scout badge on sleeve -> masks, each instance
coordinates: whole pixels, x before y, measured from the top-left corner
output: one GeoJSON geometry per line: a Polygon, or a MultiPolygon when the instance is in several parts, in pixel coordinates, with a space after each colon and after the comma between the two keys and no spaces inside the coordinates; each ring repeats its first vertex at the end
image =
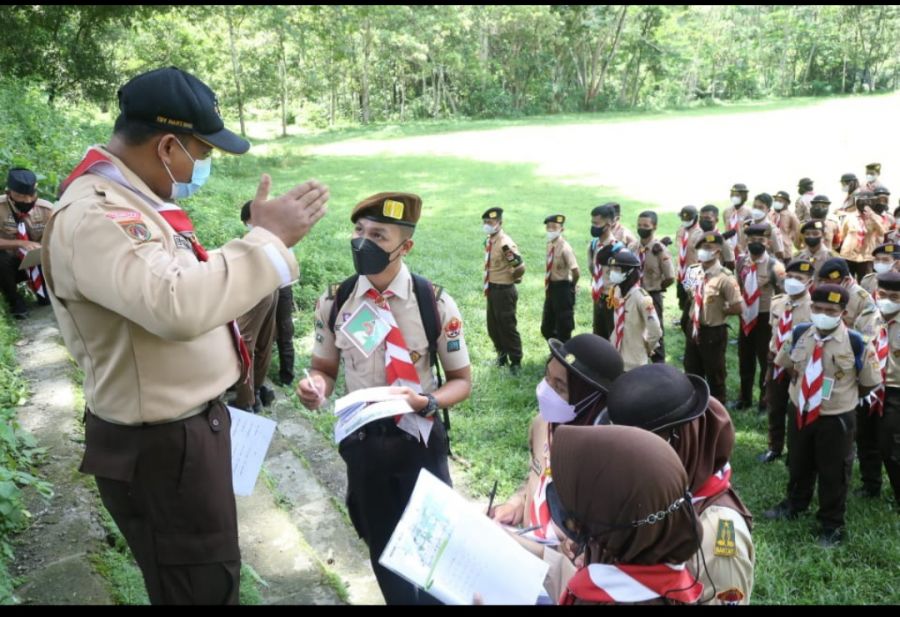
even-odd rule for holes
{"type": "Polygon", "coordinates": [[[339,330],[368,358],[372,353],[384,340],[390,331],[390,325],[383,320],[375,309],[367,302],[363,302],[344,323],[339,330]]]}

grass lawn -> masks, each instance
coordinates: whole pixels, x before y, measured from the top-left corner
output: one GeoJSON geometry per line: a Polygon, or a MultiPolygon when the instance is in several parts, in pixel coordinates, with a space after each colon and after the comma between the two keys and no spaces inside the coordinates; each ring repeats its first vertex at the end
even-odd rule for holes
{"type": "MultiPolygon", "coordinates": [[[[549,352],[539,330],[543,298],[544,216],[561,211],[570,219],[565,235],[576,251],[584,278],[578,292],[575,333],[591,331],[591,305],[585,260],[592,206],[615,199],[622,203],[623,222],[633,230],[638,211],[656,207],[599,188],[555,183],[536,175],[532,165],[486,163],[456,158],[389,156],[367,157],[310,157],[304,153],[302,137],[268,142],[265,155],[216,158],[211,182],[189,204],[202,241],[213,247],[243,232],[237,212],[244,201],[252,198],[261,172],[271,173],[276,194],[307,178],[317,178],[331,186],[330,213],[296,249],[303,273],[294,293],[299,307],[296,317],[297,374],[308,364],[312,342],[314,302],[328,284],[339,282],[353,272],[349,250],[350,210],[362,197],[384,190],[413,191],[424,197],[423,215],[415,235],[416,245],[408,260],[411,269],[444,286],[460,306],[475,382],[471,398],[453,410],[451,438],[454,452],[471,463],[471,484],[486,495],[495,479],[499,480],[498,500],[513,492],[527,473],[527,428],[537,409],[534,392],[549,352]],[[493,366],[495,355],[486,331],[482,285],[482,239],[480,213],[495,204],[505,209],[505,228],[518,244],[529,268],[519,289],[518,319],[525,355],[521,373],[516,377],[493,366]]],[[[732,461],[735,485],[755,516],[756,579],[752,602],[772,604],[880,604],[900,602],[900,518],[891,508],[888,482],[882,500],[848,499],[848,543],[827,551],[815,545],[815,521],[812,514],[794,522],[768,523],[761,513],[784,496],[788,472],[781,462],[763,466],[753,459],[766,446],[766,417],[749,411],[734,413],[738,444],[732,461]]],[[[665,319],[668,362],[680,368],[684,337],[671,325],[676,316],[676,292],[668,290],[665,319]]],[[[737,395],[737,320],[733,319],[728,357],[729,397],[737,395]]],[[[672,213],[660,215],[659,235],[674,234],[678,221],[672,213]]],[[[311,414],[298,406],[298,412],[312,417],[323,432],[330,435],[330,413],[311,414]]],[[[858,485],[858,472],[854,470],[854,486],[858,485]]]]}

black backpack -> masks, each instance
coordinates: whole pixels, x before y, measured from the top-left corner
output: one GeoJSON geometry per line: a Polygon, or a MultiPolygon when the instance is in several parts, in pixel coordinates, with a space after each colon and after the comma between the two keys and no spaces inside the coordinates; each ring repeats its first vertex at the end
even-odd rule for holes
{"type": "MultiPolygon", "coordinates": [[[[854,357],[856,371],[859,372],[863,367],[865,347],[865,342],[861,334],[852,329],[847,328],[854,357]]],[[[792,348],[794,347],[801,336],[814,324],[807,322],[796,325],[792,332],[792,348]]]]}
{"type": "MultiPolygon", "coordinates": [[[[430,365],[435,368],[439,387],[444,383],[438,355],[438,346],[437,342],[441,331],[437,302],[443,292],[443,287],[433,285],[428,279],[411,272],[414,292],[420,312],[420,316],[427,339],[430,365]]],[[[357,283],[359,275],[353,275],[339,284],[332,285],[329,290],[328,299],[334,299],[329,316],[328,325],[330,332],[334,332],[338,311],[346,302],[357,283]]],[[[444,407],[442,415],[448,439],[448,454],[450,454],[449,439],[450,427],[449,410],[444,407]]]]}

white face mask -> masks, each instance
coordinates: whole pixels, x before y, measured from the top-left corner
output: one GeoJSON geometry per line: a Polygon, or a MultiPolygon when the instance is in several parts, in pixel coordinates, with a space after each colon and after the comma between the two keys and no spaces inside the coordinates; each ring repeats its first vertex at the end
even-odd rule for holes
{"type": "Polygon", "coordinates": [[[551,242],[555,240],[560,236],[561,232],[562,231],[547,231],[546,233],[546,237],[548,242],[551,242]]]}
{"type": "Polygon", "coordinates": [[[806,291],[807,287],[805,283],[796,279],[792,278],[785,278],[784,284],[785,292],[792,296],[798,295],[806,291]]]}
{"type": "Polygon", "coordinates": [[[781,211],[785,208],[786,204],[780,201],[775,201],[773,205],[773,207],[776,211],[780,212],[781,211]]]}
{"type": "Polygon", "coordinates": [[[500,228],[489,224],[484,224],[483,227],[483,232],[488,235],[492,235],[497,232],[500,228]]]}
{"type": "Polygon", "coordinates": [[[705,263],[715,258],[717,252],[707,249],[703,248],[698,250],[697,255],[700,262],[705,263]]]}
{"type": "Polygon", "coordinates": [[[732,195],[731,200],[732,205],[736,206],[740,206],[742,199],[738,196],[733,196],[732,195]]]}
{"type": "Polygon", "coordinates": [[[754,221],[760,221],[764,219],[766,215],[766,213],[763,209],[753,208],[751,211],[751,216],[754,221]]]}
{"type": "Polygon", "coordinates": [[[848,185],[842,184],[841,185],[840,192],[843,194],[847,193],[849,188],[848,185]]]}
{"type": "Polygon", "coordinates": [[[883,316],[892,315],[900,311],[900,303],[896,303],[886,298],[877,299],[876,303],[883,316]]]}
{"type": "Polygon", "coordinates": [[[610,270],[609,275],[609,279],[612,284],[618,285],[625,281],[628,275],[619,270],[610,270]]]}
{"type": "Polygon", "coordinates": [[[816,328],[821,332],[826,332],[836,329],[840,323],[841,317],[839,316],[832,316],[822,313],[812,313],[811,316],[812,321],[816,328]]]}
{"type": "Polygon", "coordinates": [[[691,227],[696,221],[697,220],[690,220],[688,221],[682,221],[682,227],[687,228],[691,227]]]}
{"type": "Polygon", "coordinates": [[[867,182],[871,183],[875,181],[877,177],[877,176],[870,174],[869,173],[866,177],[867,182]]]}
{"type": "Polygon", "coordinates": [[[884,273],[890,271],[893,267],[893,263],[879,262],[876,261],[873,265],[874,271],[879,274],[884,273]]]}

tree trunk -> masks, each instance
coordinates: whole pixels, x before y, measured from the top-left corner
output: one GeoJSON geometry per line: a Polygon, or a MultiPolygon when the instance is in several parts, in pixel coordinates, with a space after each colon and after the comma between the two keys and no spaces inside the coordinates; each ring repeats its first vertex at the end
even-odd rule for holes
{"type": "Polygon", "coordinates": [[[616,31],[612,44],[602,64],[600,74],[596,82],[590,89],[588,103],[596,98],[602,90],[609,67],[616,52],[620,39],[628,7],[629,6],[624,4],[620,13],[616,31]]]}
{"type": "Polygon", "coordinates": [[[241,84],[240,66],[236,46],[236,40],[234,32],[234,28],[232,8],[230,5],[226,5],[226,15],[228,23],[230,48],[233,71],[233,77],[235,82],[241,131],[241,135],[246,137],[246,132],[241,84]]]}
{"type": "Polygon", "coordinates": [[[371,119],[370,115],[369,92],[369,62],[371,47],[371,24],[367,19],[365,31],[363,35],[364,39],[363,52],[363,64],[360,99],[362,122],[364,124],[369,124],[371,119]]]}
{"type": "Polygon", "coordinates": [[[404,122],[405,104],[405,91],[403,82],[401,81],[398,88],[399,90],[399,96],[400,118],[400,122],[402,123],[404,122]]]}
{"type": "Polygon", "coordinates": [[[284,35],[283,31],[280,27],[278,33],[279,49],[280,53],[279,58],[279,71],[281,98],[282,136],[287,137],[287,89],[286,58],[286,54],[284,44],[284,35]]]}
{"type": "Polygon", "coordinates": [[[457,116],[457,107],[453,96],[451,90],[447,85],[445,77],[444,67],[442,65],[441,70],[441,78],[442,88],[446,105],[449,108],[451,116],[457,116]]]}

